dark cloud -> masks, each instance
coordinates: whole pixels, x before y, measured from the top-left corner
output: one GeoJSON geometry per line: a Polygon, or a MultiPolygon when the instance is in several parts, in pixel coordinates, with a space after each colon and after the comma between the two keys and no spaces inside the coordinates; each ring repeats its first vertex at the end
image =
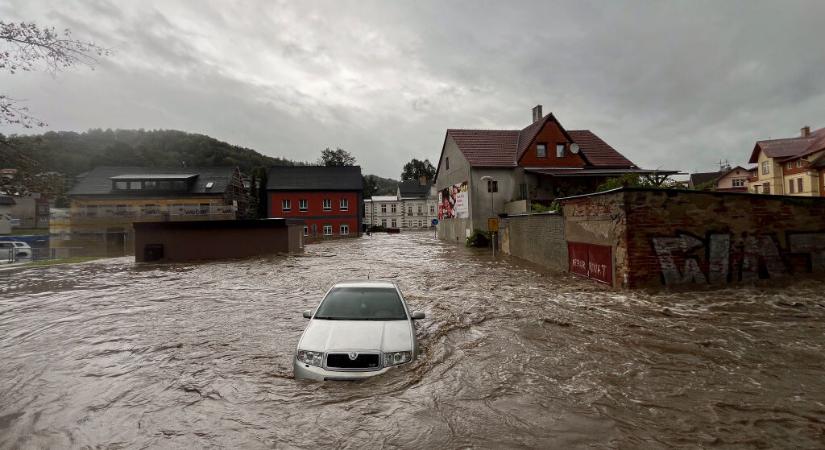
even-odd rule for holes
{"type": "MultiPolygon", "coordinates": [[[[529,119],[531,106],[540,102],[570,129],[590,128],[641,166],[691,170],[711,170],[720,158],[743,164],[756,139],[794,135],[802,125],[825,126],[825,54],[823,50],[825,3],[748,1],[728,2],[388,2],[170,2],[40,2],[16,0],[0,4],[0,17],[72,29],[75,34],[116,50],[93,71],[81,68],[52,77],[44,74],[0,75],[2,90],[22,99],[53,129],[122,128],[173,128],[203,133],[271,155],[313,161],[324,146],[339,146],[352,151],[368,172],[397,177],[404,161],[412,157],[437,159],[446,127],[523,127],[529,119]]],[[[21,132],[9,127],[0,127],[0,133],[21,132]]]]}

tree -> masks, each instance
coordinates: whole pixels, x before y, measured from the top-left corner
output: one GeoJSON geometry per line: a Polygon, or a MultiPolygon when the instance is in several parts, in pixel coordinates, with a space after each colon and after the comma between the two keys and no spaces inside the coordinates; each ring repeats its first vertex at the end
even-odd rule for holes
{"type": "Polygon", "coordinates": [[[340,148],[333,150],[327,148],[321,152],[321,156],[319,160],[319,164],[325,166],[353,166],[357,163],[355,157],[345,150],[340,148]]]}
{"type": "Polygon", "coordinates": [[[370,198],[377,194],[378,190],[378,182],[375,175],[368,175],[366,176],[362,176],[363,186],[363,198],[370,198]]]}
{"type": "Polygon", "coordinates": [[[436,169],[427,158],[423,161],[413,158],[411,161],[404,165],[401,177],[401,181],[418,180],[422,177],[426,177],[427,180],[431,180],[435,177],[436,169]]]}
{"type": "MultiPolygon", "coordinates": [[[[0,21],[0,60],[0,70],[5,70],[12,74],[34,70],[43,65],[47,71],[54,73],[81,64],[92,68],[97,61],[96,56],[110,55],[109,50],[91,42],[82,41],[72,38],[71,33],[68,29],[58,32],[52,27],[40,27],[34,23],[17,23],[0,21]]],[[[37,126],[46,126],[44,122],[31,116],[25,106],[19,105],[17,101],[6,94],[0,93],[0,123],[16,124],[26,128],[37,126]]]]}

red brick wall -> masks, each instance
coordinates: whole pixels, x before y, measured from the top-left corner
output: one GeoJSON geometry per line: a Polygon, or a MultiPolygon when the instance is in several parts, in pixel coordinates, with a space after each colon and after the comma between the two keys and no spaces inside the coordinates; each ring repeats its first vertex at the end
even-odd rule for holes
{"type": "Polygon", "coordinates": [[[341,237],[340,230],[340,225],[345,224],[349,226],[349,237],[356,237],[360,235],[361,217],[361,201],[359,193],[355,192],[335,191],[291,191],[287,192],[270,192],[268,213],[270,217],[298,218],[304,220],[309,232],[310,237],[323,238],[323,225],[332,225],[332,237],[341,237]],[[286,199],[291,201],[291,211],[282,211],[282,201],[286,199]],[[339,204],[341,199],[348,199],[348,211],[342,211],[339,204]],[[323,199],[328,199],[332,201],[331,210],[323,210],[323,199]],[[301,199],[307,200],[307,211],[301,211],[298,204],[301,199]],[[317,232],[313,235],[313,226],[317,232]]]}
{"type": "Polygon", "coordinates": [[[563,208],[566,222],[565,231],[567,241],[575,240],[613,246],[615,250],[614,262],[616,278],[614,285],[634,288],[685,285],[717,285],[792,277],[813,272],[819,274],[825,273],[825,199],[818,197],[793,197],[711,192],[663,190],[625,190],[564,201],[563,208]]]}

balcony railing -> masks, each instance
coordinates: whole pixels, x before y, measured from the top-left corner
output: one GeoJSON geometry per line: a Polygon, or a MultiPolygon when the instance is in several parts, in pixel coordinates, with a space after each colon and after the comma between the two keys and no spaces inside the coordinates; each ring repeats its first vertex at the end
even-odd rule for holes
{"type": "Polygon", "coordinates": [[[193,205],[174,205],[170,206],[127,206],[123,207],[111,206],[99,207],[92,209],[53,210],[50,219],[52,225],[59,224],[73,224],[111,222],[160,221],[171,221],[209,219],[231,219],[235,217],[236,207],[229,205],[211,205],[207,206],[193,205]]]}

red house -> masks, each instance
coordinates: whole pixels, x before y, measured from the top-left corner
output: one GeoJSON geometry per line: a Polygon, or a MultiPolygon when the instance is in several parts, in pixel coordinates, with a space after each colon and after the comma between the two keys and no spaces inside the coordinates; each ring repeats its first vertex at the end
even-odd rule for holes
{"type": "Polygon", "coordinates": [[[360,236],[363,213],[363,186],[360,166],[327,167],[323,166],[282,166],[269,168],[267,183],[267,216],[273,218],[298,218],[304,220],[304,235],[310,239],[321,238],[356,237],[360,236]]]}

